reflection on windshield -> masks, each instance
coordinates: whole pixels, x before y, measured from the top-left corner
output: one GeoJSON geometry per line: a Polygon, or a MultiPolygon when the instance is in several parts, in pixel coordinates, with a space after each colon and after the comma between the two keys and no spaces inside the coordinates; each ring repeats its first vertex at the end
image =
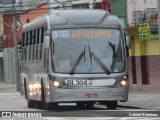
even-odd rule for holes
{"type": "Polygon", "coordinates": [[[76,61],[76,62],[70,72],[70,75],[73,75],[76,68],[83,56],[84,56],[84,63],[85,61],[85,56],[86,44],[85,44],[84,48],[84,52],[83,50],[82,52],[76,61]]]}
{"type": "Polygon", "coordinates": [[[106,74],[110,75],[110,72],[103,62],[92,52],[91,51],[89,45],[88,46],[88,47],[90,55],[91,62],[92,64],[92,56],[93,58],[104,71],[106,74]]]}
{"type": "MultiPolygon", "coordinates": [[[[91,51],[89,45],[88,46],[90,56],[91,64],[92,66],[92,56],[93,58],[104,71],[105,73],[109,75],[110,73],[110,72],[103,62],[92,52],[91,51]]],[[[85,55],[86,45],[85,43],[84,51],[82,51],[82,52],[78,58],[71,71],[70,70],[70,75],[73,75],[76,68],[83,56],[84,56],[84,63],[85,61],[85,55]]]]}
{"type": "Polygon", "coordinates": [[[117,72],[123,72],[125,69],[124,58],[123,60],[124,55],[122,53],[122,44],[120,36],[120,30],[110,29],[66,29],[64,30],[54,30],[52,33],[52,38],[54,41],[54,46],[55,44],[54,51],[54,55],[52,55],[54,64],[54,72],[65,73],[73,75],[73,74],[88,73],[86,74],[101,73],[105,73],[109,75],[110,73],[117,72]],[[91,33],[96,33],[97,32],[96,36],[91,34],[91,33]],[[87,37],[87,33],[90,33],[88,36],[87,37]],[[82,34],[85,33],[85,35],[82,34]],[[81,59],[84,58],[84,60],[81,59]]]}

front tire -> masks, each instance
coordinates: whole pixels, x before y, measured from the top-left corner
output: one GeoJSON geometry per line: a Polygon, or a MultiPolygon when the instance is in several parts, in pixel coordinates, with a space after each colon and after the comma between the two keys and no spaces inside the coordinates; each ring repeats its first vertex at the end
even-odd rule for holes
{"type": "Polygon", "coordinates": [[[25,79],[24,81],[24,89],[25,99],[27,99],[27,84],[25,79]]]}
{"type": "Polygon", "coordinates": [[[81,109],[85,108],[85,102],[78,102],[76,103],[78,108],[81,109]]]}
{"type": "Polygon", "coordinates": [[[86,109],[90,109],[94,107],[94,102],[87,102],[86,105],[86,109]]]}
{"type": "Polygon", "coordinates": [[[28,108],[35,108],[36,106],[35,101],[33,100],[27,99],[27,102],[28,108]]]}
{"type": "Polygon", "coordinates": [[[107,101],[106,105],[107,107],[107,109],[113,110],[117,108],[117,101],[107,101]]]}
{"type": "Polygon", "coordinates": [[[41,93],[42,101],[40,102],[40,106],[46,110],[51,110],[52,109],[56,110],[58,106],[58,103],[54,103],[48,102],[45,101],[45,93],[43,81],[41,81],[41,93]]]}

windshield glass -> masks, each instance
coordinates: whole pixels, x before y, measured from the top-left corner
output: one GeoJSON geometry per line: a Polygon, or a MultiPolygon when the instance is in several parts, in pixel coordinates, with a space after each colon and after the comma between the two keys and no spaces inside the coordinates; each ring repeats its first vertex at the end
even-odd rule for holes
{"type": "Polygon", "coordinates": [[[52,36],[53,44],[51,50],[52,48],[52,63],[54,67],[53,70],[58,73],[63,73],[78,74],[85,73],[89,74],[98,73],[104,73],[109,74],[115,72],[124,72],[125,70],[124,56],[122,51],[123,51],[122,39],[120,33],[120,31],[115,29],[65,29],[61,30],[56,30],[52,31],[52,36]]]}

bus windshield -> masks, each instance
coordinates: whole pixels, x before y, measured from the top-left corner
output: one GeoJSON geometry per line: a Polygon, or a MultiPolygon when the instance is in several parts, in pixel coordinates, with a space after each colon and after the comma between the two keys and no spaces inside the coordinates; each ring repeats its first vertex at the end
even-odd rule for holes
{"type": "Polygon", "coordinates": [[[109,75],[111,73],[124,72],[125,70],[125,64],[123,48],[122,41],[122,35],[121,35],[119,30],[115,29],[65,29],[61,30],[53,30],[52,32],[52,36],[53,44],[51,49],[53,50],[54,48],[54,53],[52,53],[52,63],[54,67],[53,70],[57,73],[67,73],[72,75],[75,74],[94,74],[105,73],[109,75]]]}

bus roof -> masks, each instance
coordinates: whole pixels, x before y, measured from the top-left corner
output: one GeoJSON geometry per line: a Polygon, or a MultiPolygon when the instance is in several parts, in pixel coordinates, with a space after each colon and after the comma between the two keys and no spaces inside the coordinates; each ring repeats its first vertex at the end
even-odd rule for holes
{"type": "Polygon", "coordinates": [[[50,27],[50,29],[55,29],[80,28],[110,28],[121,29],[121,26],[120,21],[117,16],[110,15],[108,11],[101,10],[89,9],[78,9],[80,10],[74,9],[70,9],[72,10],[55,10],[53,11],[49,14],[44,15],[39,17],[30,23],[27,24],[23,27],[26,28],[31,28],[29,27],[30,25],[34,26],[34,24],[42,24],[42,20],[44,23],[44,21],[49,22],[48,24],[50,27]]]}
{"type": "Polygon", "coordinates": [[[114,28],[121,29],[120,22],[120,21],[117,16],[110,15],[108,11],[101,10],[89,9],[83,9],[77,10],[74,9],[70,10],[65,10],[57,11],[53,11],[50,16],[49,19],[51,26],[53,26],[54,29],[65,28],[85,27],[95,27],[110,28],[114,28]]]}

